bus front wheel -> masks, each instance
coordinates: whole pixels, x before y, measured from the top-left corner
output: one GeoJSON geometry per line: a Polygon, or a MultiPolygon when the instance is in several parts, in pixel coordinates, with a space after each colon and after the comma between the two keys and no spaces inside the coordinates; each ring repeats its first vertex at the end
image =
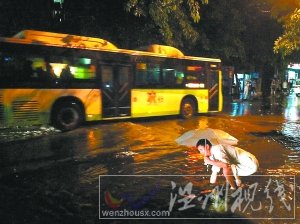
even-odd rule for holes
{"type": "Polygon", "coordinates": [[[195,104],[193,100],[188,98],[182,101],[181,106],[180,114],[182,118],[186,119],[190,118],[194,116],[196,112],[195,108],[195,104]]]}
{"type": "Polygon", "coordinates": [[[70,102],[66,103],[65,103],[57,105],[54,110],[53,115],[53,125],[57,128],[62,131],[68,131],[72,130],[76,128],[81,124],[83,119],[81,111],[79,107],[76,103],[70,102]]]}

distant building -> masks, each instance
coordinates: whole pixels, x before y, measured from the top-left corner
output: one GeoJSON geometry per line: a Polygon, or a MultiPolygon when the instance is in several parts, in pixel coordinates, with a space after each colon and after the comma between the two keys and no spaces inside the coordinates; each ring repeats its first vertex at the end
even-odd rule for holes
{"type": "Polygon", "coordinates": [[[296,86],[296,81],[300,79],[300,64],[298,63],[291,63],[288,65],[283,78],[289,82],[292,88],[295,84],[296,86]]]}
{"type": "Polygon", "coordinates": [[[64,0],[53,0],[52,14],[53,18],[56,23],[60,23],[65,21],[65,16],[63,4],[64,4],[64,0]]]}

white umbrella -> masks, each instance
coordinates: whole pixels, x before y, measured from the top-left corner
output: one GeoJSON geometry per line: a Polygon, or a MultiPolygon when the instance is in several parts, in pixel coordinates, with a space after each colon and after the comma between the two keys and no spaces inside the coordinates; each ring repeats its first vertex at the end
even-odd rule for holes
{"type": "Polygon", "coordinates": [[[196,129],[188,131],[183,134],[178,138],[175,140],[178,144],[188,146],[196,146],[197,142],[201,139],[205,139],[209,140],[212,144],[213,145],[223,144],[230,145],[235,145],[239,142],[238,141],[237,139],[226,132],[222,130],[218,129],[207,128],[203,129],[196,129]]]}

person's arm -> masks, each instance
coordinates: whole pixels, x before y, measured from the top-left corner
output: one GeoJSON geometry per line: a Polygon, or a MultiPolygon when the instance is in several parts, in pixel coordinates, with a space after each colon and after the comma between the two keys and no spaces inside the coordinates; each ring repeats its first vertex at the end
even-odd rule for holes
{"type": "Polygon", "coordinates": [[[231,167],[231,165],[227,163],[225,163],[221,161],[212,160],[207,156],[204,157],[204,162],[207,164],[213,165],[221,168],[226,168],[231,167]]]}
{"type": "Polygon", "coordinates": [[[237,187],[235,182],[234,181],[232,169],[230,164],[229,163],[225,163],[221,161],[215,161],[210,159],[209,157],[205,156],[204,159],[205,163],[208,164],[213,165],[219,167],[223,169],[223,173],[228,183],[230,184],[231,188],[232,189],[236,189],[237,187]]]}

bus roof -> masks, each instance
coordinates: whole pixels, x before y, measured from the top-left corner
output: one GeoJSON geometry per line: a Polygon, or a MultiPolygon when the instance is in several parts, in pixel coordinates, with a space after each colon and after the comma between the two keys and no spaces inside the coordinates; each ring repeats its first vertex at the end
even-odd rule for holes
{"type": "Polygon", "coordinates": [[[98,38],[82,36],[73,35],[67,34],[57,33],[41,31],[31,30],[23,30],[12,37],[19,39],[25,39],[29,41],[31,41],[35,43],[46,44],[50,44],[68,47],[68,46],[72,47],[89,48],[110,49],[109,50],[117,49],[117,47],[113,44],[106,40],[98,38]]]}
{"type": "Polygon", "coordinates": [[[0,38],[0,41],[15,43],[26,44],[30,44],[52,46],[86,49],[93,50],[97,50],[129,54],[134,55],[148,56],[161,57],[166,57],[191,60],[201,61],[216,62],[221,62],[221,60],[216,58],[212,58],[189,56],[185,56],[181,51],[176,48],[169,46],[154,44],[148,46],[142,47],[137,50],[130,50],[117,48],[114,44],[106,40],[99,38],[90,37],[58,33],[33,30],[24,30],[9,38],[0,38]]]}

